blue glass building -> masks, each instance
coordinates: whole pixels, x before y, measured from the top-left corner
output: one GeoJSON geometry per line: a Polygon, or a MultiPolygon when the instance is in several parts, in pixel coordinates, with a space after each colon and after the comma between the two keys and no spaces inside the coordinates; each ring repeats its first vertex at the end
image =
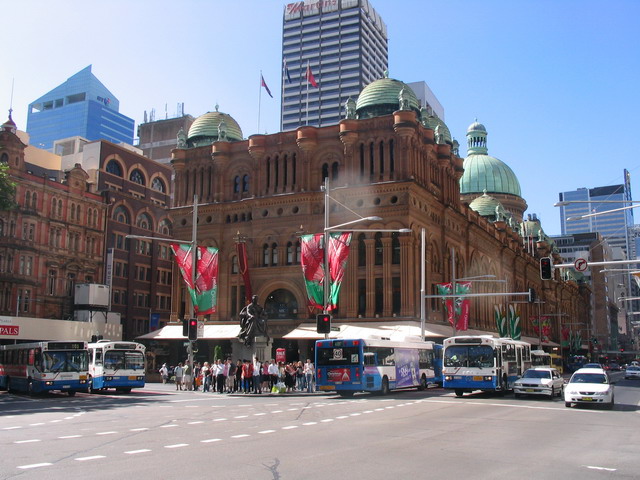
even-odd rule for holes
{"type": "Polygon", "coordinates": [[[107,140],[116,143],[133,144],[134,128],[134,120],[119,113],[119,100],[92,74],[90,65],[30,104],[27,121],[27,132],[30,136],[30,145],[52,151],[54,141],[75,136],[80,136],[90,141],[107,140]]]}

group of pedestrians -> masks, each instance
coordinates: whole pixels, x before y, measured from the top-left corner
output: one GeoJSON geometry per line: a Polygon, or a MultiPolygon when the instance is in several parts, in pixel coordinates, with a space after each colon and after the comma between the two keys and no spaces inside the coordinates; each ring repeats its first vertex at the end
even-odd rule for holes
{"type": "Polygon", "coordinates": [[[234,363],[230,357],[225,360],[218,359],[213,362],[194,363],[192,373],[187,361],[179,363],[172,371],[164,363],[159,371],[165,384],[173,380],[177,390],[229,393],[257,394],[275,392],[300,392],[304,391],[311,393],[315,391],[315,367],[309,358],[304,362],[277,362],[273,359],[263,362],[258,359],[248,360],[238,360],[234,363]]]}

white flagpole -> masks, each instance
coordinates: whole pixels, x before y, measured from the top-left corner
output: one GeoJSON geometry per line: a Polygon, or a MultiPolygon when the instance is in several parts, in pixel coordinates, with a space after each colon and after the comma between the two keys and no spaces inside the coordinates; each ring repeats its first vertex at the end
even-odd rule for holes
{"type": "Polygon", "coordinates": [[[258,135],[260,132],[260,118],[261,104],[261,100],[262,84],[263,80],[262,71],[260,71],[260,75],[259,94],[259,104],[258,113],[257,130],[258,135]]]}
{"type": "Polygon", "coordinates": [[[309,59],[307,63],[306,80],[306,124],[308,127],[308,110],[309,90],[309,74],[310,72],[309,59]]]}
{"type": "Polygon", "coordinates": [[[283,124],[284,102],[284,93],[285,89],[286,73],[286,59],[283,59],[282,69],[282,73],[281,78],[282,78],[281,93],[281,110],[280,131],[284,130],[283,129],[283,124]]]}

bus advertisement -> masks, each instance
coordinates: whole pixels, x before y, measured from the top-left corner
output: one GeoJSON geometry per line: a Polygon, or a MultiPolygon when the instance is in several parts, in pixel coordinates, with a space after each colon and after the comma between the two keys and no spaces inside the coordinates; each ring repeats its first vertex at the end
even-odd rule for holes
{"type": "Polygon", "coordinates": [[[392,390],[410,388],[426,389],[429,384],[435,383],[434,374],[434,342],[398,341],[386,339],[362,338],[360,339],[328,339],[316,341],[315,349],[316,379],[317,389],[324,391],[334,391],[343,396],[351,396],[356,392],[378,392],[386,395],[392,390]]]}
{"type": "Polygon", "coordinates": [[[515,381],[520,378],[525,370],[531,367],[531,347],[528,343],[507,338],[497,338],[486,335],[477,336],[458,336],[445,339],[443,343],[444,348],[443,371],[444,380],[443,387],[455,391],[456,396],[460,397],[466,392],[477,390],[493,392],[505,392],[512,389],[515,381]]]}
{"type": "Polygon", "coordinates": [[[112,388],[125,393],[131,392],[132,388],[143,388],[145,384],[145,346],[135,342],[101,340],[88,344],[89,358],[89,386],[91,393],[104,389],[112,388]]]}
{"type": "Polygon", "coordinates": [[[88,385],[88,364],[87,343],[79,341],[44,341],[0,346],[0,388],[15,391],[30,393],[37,393],[53,391],[67,392],[71,397],[79,391],[87,391],[88,385]]]}

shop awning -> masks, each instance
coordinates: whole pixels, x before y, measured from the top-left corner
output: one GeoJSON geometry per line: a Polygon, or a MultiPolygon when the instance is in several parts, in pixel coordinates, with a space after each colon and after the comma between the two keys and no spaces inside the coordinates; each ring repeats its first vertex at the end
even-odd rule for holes
{"type": "MultiPolygon", "coordinates": [[[[521,340],[531,344],[532,345],[540,345],[540,341],[538,337],[521,336],[521,340]]],[[[543,346],[556,347],[561,346],[557,343],[552,341],[544,340],[543,340],[541,344],[543,346]]]]}
{"type": "MultiPolygon", "coordinates": [[[[334,324],[339,330],[333,331],[329,334],[329,338],[364,338],[374,336],[399,340],[408,337],[420,337],[421,331],[421,327],[419,322],[409,321],[402,321],[393,323],[383,322],[358,322],[342,324],[334,324]]],[[[283,336],[283,338],[296,339],[321,339],[325,336],[316,332],[316,323],[303,323],[290,332],[283,336]]],[[[430,337],[445,338],[451,336],[452,330],[450,326],[439,324],[433,324],[427,323],[425,326],[425,336],[430,337]]]]}
{"type": "MultiPolygon", "coordinates": [[[[240,328],[239,324],[231,325],[208,325],[204,324],[204,335],[198,338],[202,340],[225,339],[236,338],[240,331],[240,328]]],[[[182,325],[168,325],[160,329],[137,337],[137,339],[150,340],[187,340],[186,337],[182,335],[182,325]]]]}

